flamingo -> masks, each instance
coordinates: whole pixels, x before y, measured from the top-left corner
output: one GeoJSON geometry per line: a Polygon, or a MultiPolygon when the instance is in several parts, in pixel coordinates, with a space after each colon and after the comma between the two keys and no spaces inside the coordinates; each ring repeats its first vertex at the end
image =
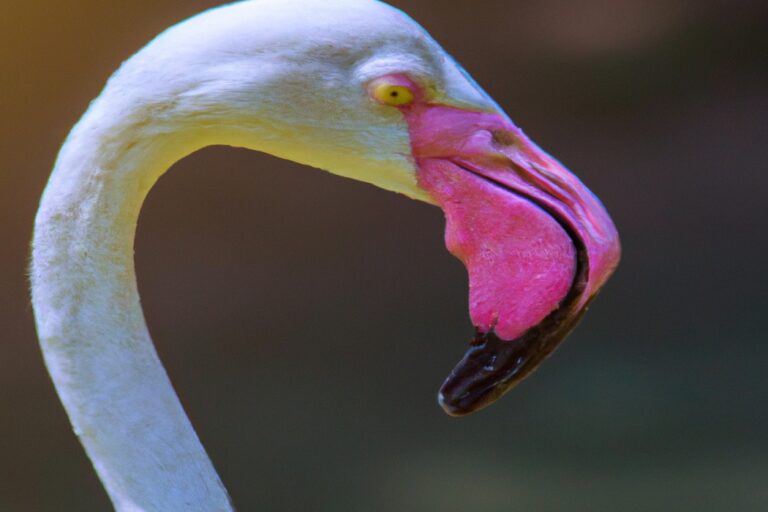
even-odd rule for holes
{"type": "Polygon", "coordinates": [[[446,215],[446,247],[466,265],[469,278],[469,312],[477,333],[468,351],[441,387],[438,401],[449,414],[460,416],[487,406],[533,371],[570,331],[618,264],[620,250],[617,231],[602,204],[573,174],[531,142],[469,75],[418,25],[404,13],[376,0],[250,0],[209,10],[168,29],[122,65],[70,133],[59,154],[36,216],[31,263],[32,296],[38,335],[46,366],[75,431],[117,511],[233,511],[229,496],[183,410],[153,346],[140,305],[134,270],[133,241],[141,205],[152,185],[177,160],[207,145],[220,144],[253,149],[362,181],[441,207],[446,215]]]}

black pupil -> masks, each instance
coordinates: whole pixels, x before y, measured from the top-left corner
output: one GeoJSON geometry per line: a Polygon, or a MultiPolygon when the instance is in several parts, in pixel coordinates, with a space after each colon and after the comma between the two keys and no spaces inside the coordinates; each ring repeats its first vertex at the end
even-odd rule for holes
{"type": "Polygon", "coordinates": [[[390,93],[391,97],[396,97],[398,96],[398,92],[397,91],[393,91],[390,93]]]}

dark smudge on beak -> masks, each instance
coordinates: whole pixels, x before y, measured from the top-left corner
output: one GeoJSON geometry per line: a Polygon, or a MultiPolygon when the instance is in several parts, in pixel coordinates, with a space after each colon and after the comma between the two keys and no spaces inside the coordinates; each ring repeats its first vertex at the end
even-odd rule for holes
{"type": "Polygon", "coordinates": [[[464,357],[454,368],[443,384],[438,395],[438,401],[447,414],[454,416],[462,416],[476,411],[493,403],[533,372],[544,359],[553,352],[576,325],[588,307],[578,307],[579,300],[586,287],[587,263],[583,245],[578,252],[578,269],[574,283],[563,305],[536,326],[515,340],[504,340],[498,337],[493,330],[486,333],[477,331],[464,357]]]}

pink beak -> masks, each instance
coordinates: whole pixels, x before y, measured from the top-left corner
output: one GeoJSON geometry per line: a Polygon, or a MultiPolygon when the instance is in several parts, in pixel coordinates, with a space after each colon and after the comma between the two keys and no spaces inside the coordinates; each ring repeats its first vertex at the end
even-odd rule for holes
{"type": "Polygon", "coordinates": [[[446,214],[446,247],[467,266],[470,287],[469,310],[477,334],[465,356],[443,384],[438,399],[448,414],[463,415],[489,405],[532,372],[570,332],[619,262],[620,248],[617,231],[603,205],[575,176],[534,144],[509,119],[501,114],[474,112],[438,105],[417,103],[404,111],[410,130],[419,186],[425,189],[446,214]]]}

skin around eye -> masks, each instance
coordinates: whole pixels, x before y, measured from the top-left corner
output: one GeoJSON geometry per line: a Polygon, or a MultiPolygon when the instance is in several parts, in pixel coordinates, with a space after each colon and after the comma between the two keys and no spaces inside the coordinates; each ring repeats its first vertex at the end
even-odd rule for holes
{"type": "Polygon", "coordinates": [[[391,106],[406,106],[412,103],[415,98],[414,92],[409,87],[393,83],[384,79],[380,79],[371,84],[370,89],[371,96],[380,103],[391,106]]]}

